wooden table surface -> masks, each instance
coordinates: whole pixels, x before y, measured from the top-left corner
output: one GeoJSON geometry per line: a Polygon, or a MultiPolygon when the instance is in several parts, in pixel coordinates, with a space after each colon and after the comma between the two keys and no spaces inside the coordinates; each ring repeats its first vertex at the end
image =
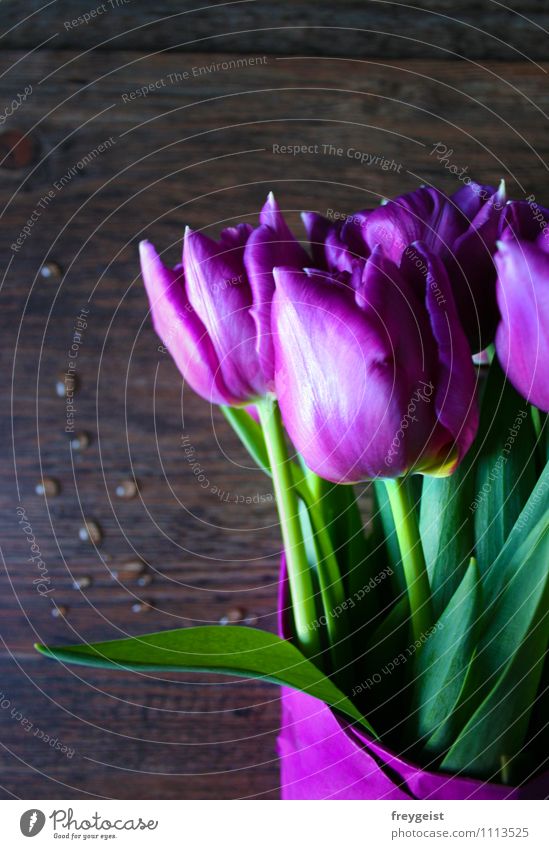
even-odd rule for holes
{"type": "MultiPolygon", "coordinates": [[[[512,195],[549,198],[548,70],[535,47],[518,62],[451,58],[369,55],[366,36],[354,35],[349,50],[333,48],[338,57],[307,55],[293,36],[217,42],[167,52],[145,41],[113,40],[108,49],[90,50],[90,23],[68,31],[61,22],[88,7],[77,3],[58,12],[59,50],[53,41],[33,50],[52,30],[15,29],[4,43],[0,86],[0,149],[3,258],[1,301],[2,427],[1,544],[0,781],[3,798],[278,798],[279,782],[275,745],[279,715],[278,689],[265,683],[200,676],[113,673],[52,663],[34,653],[33,643],[103,639],[242,616],[260,627],[274,629],[280,539],[269,481],[251,464],[219,413],[185,388],[172,362],[158,348],[138,270],[137,244],[146,235],[175,263],[186,223],[215,235],[224,224],[254,219],[271,188],[302,238],[298,209],[346,214],[425,181],[455,191],[461,171],[489,184],[505,178],[512,195]],[[78,354],[75,430],[91,434],[90,448],[73,451],[67,432],[67,399],[56,395],[56,382],[69,366],[71,348],[78,354]],[[139,496],[126,501],[115,496],[116,485],[133,475],[139,482],[139,496]],[[99,546],[78,537],[84,519],[97,521],[103,532],[99,546]],[[34,492],[42,474],[60,481],[60,494],[47,498],[34,492]],[[153,581],[144,587],[124,568],[139,558],[153,581]],[[310,152],[292,156],[278,149],[281,145],[311,145],[310,152]],[[43,263],[57,263],[62,274],[43,277],[43,263]],[[12,116],[1,110],[26,91],[12,116]],[[37,549],[46,583],[39,592],[37,549]],[[438,142],[448,149],[444,159],[432,152],[438,142]],[[83,314],[86,325],[75,338],[75,325],[83,314]],[[205,476],[196,481],[196,462],[205,476]]],[[[193,42],[193,22],[178,22],[180,35],[193,42]]],[[[106,14],[95,37],[109,38],[106,14]]],[[[325,39],[313,52],[329,53],[325,39]]],[[[163,25],[166,46],[173,28],[163,25]]],[[[231,24],[225,9],[222,32],[231,24]]]]}

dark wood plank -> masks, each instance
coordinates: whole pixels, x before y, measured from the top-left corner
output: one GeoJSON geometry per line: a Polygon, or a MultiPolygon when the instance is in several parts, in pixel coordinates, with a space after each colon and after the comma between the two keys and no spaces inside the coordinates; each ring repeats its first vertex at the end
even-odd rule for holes
{"type": "Polygon", "coordinates": [[[418,0],[413,4],[383,0],[285,0],[274,4],[268,0],[241,0],[197,3],[193,0],[165,0],[151,4],[126,0],[107,0],[103,3],[86,0],[68,0],[45,4],[39,0],[27,0],[24,6],[8,0],[0,5],[0,23],[4,32],[1,43],[7,48],[31,48],[42,44],[49,36],[57,48],[131,49],[254,53],[259,51],[277,55],[291,54],[375,57],[508,59],[513,61],[546,59],[549,13],[543,0],[522,0],[511,5],[482,0],[466,0],[457,5],[451,0],[418,0]]]}
{"type": "Polygon", "coordinates": [[[205,676],[185,680],[178,675],[139,675],[141,681],[131,680],[133,676],[94,672],[81,668],[45,667],[38,658],[24,657],[16,662],[1,659],[0,726],[2,785],[23,798],[233,798],[244,794],[257,798],[277,798],[278,782],[275,745],[278,721],[278,688],[258,682],[241,685],[205,676]]]}
{"type": "Polygon", "coordinates": [[[302,236],[297,211],[305,206],[344,214],[426,181],[454,190],[462,184],[445,166],[452,163],[488,183],[505,176],[513,193],[548,198],[548,137],[542,114],[549,108],[545,65],[494,63],[485,68],[469,64],[277,58],[192,75],[192,69],[228,62],[231,57],[205,54],[148,56],[133,52],[79,54],[44,50],[23,61],[20,52],[2,53],[1,104],[31,84],[32,92],[0,130],[4,253],[0,312],[3,391],[0,424],[2,438],[1,539],[6,567],[1,579],[2,685],[11,708],[0,711],[4,792],[36,798],[98,794],[115,797],[216,798],[277,795],[278,773],[274,753],[278,692],[267,685],[200,678],[186,681],[63,669],[32,654],[32,642],[101,638],[219,620],[235,607],[259,625],[273,630],[280,540],[268,481],[253,467],[217,412],[184,389],[174,365],[158,349],[138,272],[137,243],[146,233],[176,263],[185,222],[216,234],[224,221],[254,220],[267,191],[273,187],[292,224],[302,236]],[[75,322],[83,306],[90,310],[79,346],[76,427],[93,433],[91,448],[71,456],[65,426],[65,400],[55,395],[56,376],[67,369],[75,322]],[[37,573],[16,509],[23,506],[51,579],[52,594],[41,596],[33,583],[37,573]],[[10,714],[12,707],[80,753],[70,759],[34,740],[10,714]],[[111,573],[138,555],[150,566],[154,583],[143,589],[133,579],[113,580],[111,573]],[[95,518],[102,525],[104,538],[97,550],[77,537],[83,516],[95,518]],[[140,481],[140,497],[124,503],[113,495],[117,483],[133,472],[140,481]],[[42,471],[61,481],[61,495],[46,501],[33,491],[42,471]],[[188,435],[208,482],[202,488],[182,450],[181,435],[188,435]],[[60,263],[63,278],[44,279],[38,272],[46,259],[60,263]],[[274,152],[273,145],[311,145],[311,152],[294,156],[274,152]],[[349,157],[349,149],[381,157],[390,170],[349,157]],[[9,249],[37,208],[40,212],[18,251],[9,249]],[[453,151],[446,163],[431,154],[437,141],[453,151]],[[83,592],[72,589],[73,577],[91,576],[93,584],[83,592]],[[155,603],[147,613],[131,612],[137,598],[155,603]],[[68,608],[66,619],[51,617],[51,601],[68,608]],[[147,97],[122,97],[162,80],[147,97]],[[50,190],[52,202],[39,207],[50,190]]]}

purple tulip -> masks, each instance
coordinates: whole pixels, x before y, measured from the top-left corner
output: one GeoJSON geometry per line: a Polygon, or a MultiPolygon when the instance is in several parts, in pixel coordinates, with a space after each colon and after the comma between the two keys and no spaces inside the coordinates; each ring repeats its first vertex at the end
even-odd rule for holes
{"type": "Polygon", "coordinates": [[[377,245],[381,246],[384,254],[399,267],[405,258],[420,262],[414,255],[414,243],[420,241],[434,254],[442,259],[449,277],[459,315],[474,354],[484,348],[493,340],[498,320],[495,292],[496,274],[492,257],[498,235],[505,196],[503,184],[498,191],[490,187],[471,183],[449,197],[437,189],[424,187],[390,201],[374,210],[364,210],[348,217],[342,222],[331,222],[315,213],[305,213],[303,217],[316,263],[321,268],[336,272],[352,272],[354,265],[367,259],[377,245]]]}
{"type": "Polygon", "coordinates": [[[280,264],[301,267],[309,262],[308,256],[291,233],[271,193],[260,214],[260,225],[255,229],[245,223],[225,229],[218,242],[188,229],[185,234],[182,265],[172,270],[164,266],[152,244],[145,241],[140,246],[142,274],[149,298],[154,326],[182,374],[195,391],[210,402],[228,405],[246,405],[263,396],[274,388],[274,362],[270,323],[271,303],[274,289],[273,266],[280,264]]]}
{"type": "Polygon", "coordinates": [[[348,272],[352,272],[354,266],[367,258],[371,252],[365,240],[365,226],[367,218],[370,214],[370,210],[362,210],[341,220],[333,222],[317,213],[307,212],[301,213],[310,244],[315,267],[326,270],[348,272]]]}
{"type": "Polygon", "coordinates": [[[413,256],[422,258],[422,269],[406,257],[399,267],[377,246],[362,267],[356,266],[351,274],[284,268],[275,268],[276,290],[273,306],[273,329],[275,345],[276,389],[285,425],[295,446],[313,471],[334,482],[351,482],[378,477],[396,477],[410,470],[442,475],[451,473],[469,448],[477,429],[476,379],[467,341],[460,324],[443,262],[423,244],[415,242],[413,256]]]}
{"type": "Polygon", "coordinates": [[[545,411],[549,411],[549,380],[547,376],[547,363],[549,359],[549,210],[522,201],[509,204],[506,211],[502,235],[495,258],[498,273],[497,286],[497,296],[501,317],[496,337],[496,348],[500,362],[508,377],[517,390],[530,402],[545,411]]]}

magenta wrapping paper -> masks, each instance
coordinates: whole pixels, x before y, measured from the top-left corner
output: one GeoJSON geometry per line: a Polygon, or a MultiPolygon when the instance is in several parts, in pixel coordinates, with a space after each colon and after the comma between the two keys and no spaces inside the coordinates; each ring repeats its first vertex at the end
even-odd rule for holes
{"type": "MultiPolygon", "coordinates": [[[[409,800],[464,800],[543,799],[549,797],[549,771],[519,787],[514,787],[424,770],[398,756],[340,718],[324,703],[306,694],[287,688],[282,688],[282,718],[278,744],[281,774],[281,797],[285,800],[376,800],[380,799],[409,800]]],[[[279,627],[281,636],[287,637],[286,617],[288,593],[284,567],[282,567],[279,610],[279,627]]]]}

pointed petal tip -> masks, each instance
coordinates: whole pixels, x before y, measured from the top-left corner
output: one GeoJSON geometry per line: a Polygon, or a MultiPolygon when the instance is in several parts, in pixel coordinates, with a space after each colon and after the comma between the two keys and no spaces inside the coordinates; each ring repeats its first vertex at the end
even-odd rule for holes
{"type": "Polygon", "coordinates": [[[272,216],[278,214],[280,210],[273,191],[270,191],[265,202],[261,208],[261,211],[259,215],[260,221],[264,224],[272,224],[273,222],[272,216]]]}
{"type": "Polygon", "coordinates": [[[143,272],[145,264],[149,265],[158,263],[163,264],[161,259],[155,247],[151,241],[147,240],[142,240],[139,244],[139,257],[143,272]]]}

